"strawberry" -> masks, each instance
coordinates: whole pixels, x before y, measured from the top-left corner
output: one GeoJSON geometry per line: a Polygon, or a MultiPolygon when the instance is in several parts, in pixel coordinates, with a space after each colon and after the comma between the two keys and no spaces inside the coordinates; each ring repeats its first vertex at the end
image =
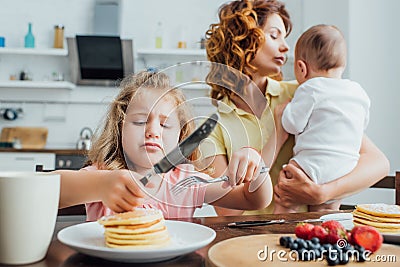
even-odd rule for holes
{"type": "Polygon", "coordinates": [[[354,241],[353,243],[351,232],[347,231],[349,232],[346,233],[348,242],[349,243],[352,245],[354,245],[354,241]]]}
{"type": "Polygon", "coordinates": [[[330,220],[322,223],[321,226],[325,228],[329,233],[329,231],[339,229],[344,232],[346,231],[344,227],[340,222],[334,220],[330,220]]]}
{"type": "Polygon", "coordinates": [[[323,227],[319,225],[315,225],[313,229],[311,230],[309,238],[310,239],[314,237],[317,237],[320,241],[321,244],[325,244],[326,242],[327,237],[328,233],[326,229],[323,227]]]}
{"type": "Polygon", "coordinates": [[[347,233],[343,225],[337,221],[333,220],[329,220],[321,224],[322,227],[325,228],[328,233],[326,238],[326,242],[332,244],[336,244],[339,239],[347,239],[347,233]]]}
{"type": "Polygon", "coordinates": [[[356,244],[363,247],[367,250],[374,252],[378,250],[381,246],[383,242],[383,237],[374,227],[370,226],[360,225],[362,226],[356,226],[351,230],[352,241],[356,244]]]}
{"type": "Polygon", "coordinates": [[[295,230],[295,234],[298,238],[302,238],[303,239],[308,240],[312,229],[314,228],[314,225],[309,223],[298,223],[296,226],[295,230]]]}

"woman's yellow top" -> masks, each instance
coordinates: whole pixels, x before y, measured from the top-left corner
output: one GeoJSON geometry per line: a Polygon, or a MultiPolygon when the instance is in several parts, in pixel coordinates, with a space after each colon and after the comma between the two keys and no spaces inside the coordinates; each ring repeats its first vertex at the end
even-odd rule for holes
{"type": "MultiPolygon", "coordinates": [[[[260,119],[255,115],[245,111],[236,107],[235,104],[226,97],[218,102],[218,110],[220,117],[219,122],[214,130],[206,140],[202,144],[200,148],[203,158],[219,155],[226,155],[229,161],[232,153],[247,145],[260,151],[267,142],[271,135],[275,134],[274,125],[273,111],[278,104],[284,103],[293,98],[294,93],[298,86],[296,81],[278,81],[268,78],[268,83],[265,96],[267,100],[268,106],[263,112],[260,119]]],[[[281,149],[277,158],[270,171],[270,175],[274,186],[276,183],[283,164],[287,164],[293,153],[294,139],[291,135],[281,149]]],[[[273,201],[266,209],[258,211],[246,211],[245,214],[273,213],[273,201]]]]}

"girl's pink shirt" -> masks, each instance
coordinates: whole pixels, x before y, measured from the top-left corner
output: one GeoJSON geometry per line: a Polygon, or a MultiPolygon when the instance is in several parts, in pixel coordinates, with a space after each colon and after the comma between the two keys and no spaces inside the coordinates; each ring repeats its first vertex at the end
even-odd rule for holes
{"type": "MultiPolygon", "coordinates": [[[[181,164],[169,172],[164,175],[160,188],[154,196],[148,194],[145,198],[145,202],[142,207],[145,208],[153,208],[161,210],[165,218],[169,219],[172,218],[179,218],[192,217],[196,208],[201,207],[204,202],[206,186],[202,185],[193,186],[183,191],[177,195],[172,194],[171,191],[172,186],[180,180],[192,175],[200,176],[207,179],[211,177],[203,173],[195,171],[193,165],[189,164],[181,164]]],[[[112,215],[115,213],[101,202],[94,202],[86,204],[87,221],[95,221],[104,216],[112,215]]],[[[88,166],[83,169],[89,171],[94,170],[99,170],[94,166],[88,166]]]]}

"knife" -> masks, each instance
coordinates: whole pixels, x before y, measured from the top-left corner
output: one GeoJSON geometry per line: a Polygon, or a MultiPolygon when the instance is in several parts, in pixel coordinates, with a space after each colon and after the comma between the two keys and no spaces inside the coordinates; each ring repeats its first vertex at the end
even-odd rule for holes
{"type": "Polygon", "coordinates": [[[298,223],[302,222],[306,223],[313,222],[322,222],[323,220],[319,218],[315,219],[311,219],[297,220],[287,220],[283,219],[271,220],[249,221],[244,221],[238,222],[228,223],[228,227],[236,228],[245,227],[262,226],[276,224],[294,223],[298,223]]]}
{"type": "Polygon", "coordinates": [[[192,152],[199,146],[200,142],[208,136],[212,132],[216,125],[219,118],[219,114],[214,113],[190,135],[178,144],[179,145],[166,155],[166,156],[153,166],[151,171],[139,180],[145,187],[149,181],[150,177],[156,174],[165,173],[167,172],[177,165],[183,163],[192,152]]]}

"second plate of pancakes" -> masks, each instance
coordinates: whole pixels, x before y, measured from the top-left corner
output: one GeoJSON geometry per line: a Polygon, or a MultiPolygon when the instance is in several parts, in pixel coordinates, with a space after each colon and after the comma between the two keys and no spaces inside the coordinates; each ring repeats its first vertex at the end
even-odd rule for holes
{"type": "Polygon", "coordinates": [[[320,217],[323,221],[330,220],[336,220],[340,222],[347,230],[351,230],[355,225],[367,225],[375,227],[384,237],[384,242],[389,243],[393,243],[400,244],[400,206],[396,205],[382,204],[378,203],[376,204],[361,204],[357,205],[355,210],[351,213],[337,213],[325,215],[320,217]]]}
{"type": "Polygon", "coordinates": [[[104,234],[104,227],[97,222],[90,222],[74,225],[63,229],[58,233],[57,237],[59,241],[81,253],[109,260],[123,262],[154,262],[167,260],[182,255],[192,252],[205,246],[214,240],[216,234],[214,230],[205,226],[193,223],[180,221],[166,220],[164,225],[167,227],[170,237],[170,243],[161,247],[139,248],[132,249],[107,247],[105,243],[104,234]]]}

